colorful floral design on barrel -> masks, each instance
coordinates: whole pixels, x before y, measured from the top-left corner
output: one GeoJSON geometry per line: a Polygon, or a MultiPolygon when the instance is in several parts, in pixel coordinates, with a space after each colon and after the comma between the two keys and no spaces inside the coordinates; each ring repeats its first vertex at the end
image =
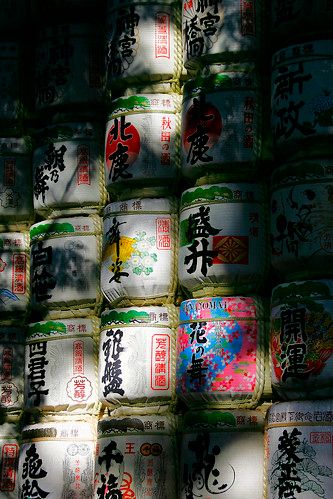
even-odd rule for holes
{"type": "Polygon", "coordinates": [[[278,285],[272,290],[271,307],[271,350],[272,384],[279,396],[286,400],[299,399],[333,397],[333,280],[314,280],[312,281],[299,281],[278,285]]]}
{"type": "Polygon", "coordinates": [[[263,392],[265,377],[269,374],[265,366],[267,356],[264,306],[260,299],[251,297],[229,297],[221,298],[207,298],[186,300],[180,304],[180,323],[178,328],[177,345],[176,390],[178,395],[190,407],[195,406],[228,407],[255,407],[263,392]]]}

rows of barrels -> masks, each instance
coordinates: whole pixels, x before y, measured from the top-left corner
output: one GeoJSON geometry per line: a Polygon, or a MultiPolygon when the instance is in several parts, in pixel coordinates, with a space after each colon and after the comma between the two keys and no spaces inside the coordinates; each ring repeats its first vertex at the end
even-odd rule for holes
{"type": "Polygon", "coordinates": [[[0,31],[0,498],[210,498],[243,499],[332,498],[333,387],[332,364],[333,340],[333,182],[332,20],[333,1],[238,0],[48,0],[1,0],[0,31]]]}

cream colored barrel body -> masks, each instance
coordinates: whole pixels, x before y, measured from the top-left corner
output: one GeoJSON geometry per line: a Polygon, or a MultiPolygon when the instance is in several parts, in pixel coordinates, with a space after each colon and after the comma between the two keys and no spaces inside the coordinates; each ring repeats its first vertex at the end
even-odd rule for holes
{"type": "Polygon", "coordinates": [[[31,283],[32,305],[35,313],[46,314],[50,317],[68,317],[88,315],[97,315],[102,299],[99,284],[101,249],[101,219],[96,215],[78,217],[58,218],[37,223],[30,227],[31,245],[31,283]]]}
{"type": "Polygon", "coordinates": [[[163,306],[117,308],[104,311],[101,317],[101,326],[99,360],[99,400],[113,407],[118,404],[139,407],[170,405],[175,403],[175,382],[176,338],[177,309],[173,305],[163,306]]]}
{"type": "Polygon", "coordinates": [[[112,306],[149,305],[159,305],[173,302],[175,296],[177,281],[177,254],[178,216],[176,200],[171,198],[152,198],[142,199],[138,198],[112,203],[105,208],[104,217],[103,254],[101,276],[101,288],[105,296],[112,306]]]}
{"type": "Polygon", "coordinates": [[[180,499],[194,497],[238,499],[242,498],[263,499],[264,493],[264,417],[262,412],[254,410],[204,410],[202,411],[191,411],[185,414],[181,432],[181,442],[180,453],[181,457],[180,478],[180,499]]]}
{"type": "Polygon", "coordinates": [[[103,497],[108,486],[119,497],[134,497],[141,498],[150,497],[154,499],[169,499],[177,497],[177,477],[178,469],[176,427],[176,420],[174,416],[152,415],[120,418],[110,418],[99,421],[95,471],[95,498],[103,497]],[[111,450],[114,457],[111,462],[109,458],[111,450]]]}
{"type": "Polygon", "coordinates": [[[262,184],[246,183],[222,183],[218,184],[208,184],[188,189],[182,193],[180,213],[180,225],[179,258],[178,264],[180,284],[190,292],[194,297],[238,295],[252,293],[259,293],[267,277],[268,267],[267,224],[268,213],[265,204],[265,190],[262,184]]]}
{"type": "Polygon", "coordinates": [[[20,447],[19,468],[18,474],[19,478],[19,497],[32,497],[37,493],[42,497],[47,497],[51,499],[59,499],[59,497],[70,497],[74,499],[81,499],[85,497],[93,497],[94,469],[94,460],[96,440],[96,431],[93,424],[81,421],[63,422],[55,421],[53,422],[41,422],[23,427],[22,433],[22,443],[20,447]]]}
{"type": "Polygon", "coordinates": [[[97,347],[99,331],[99,319],[95,317],[83,318],[62,319],[45,321],[29,324],[27,333],[26,346],[25,375],[25,409],[32,411],[65,411],[76,414],[91,413],[97,410],[97,347]]]}

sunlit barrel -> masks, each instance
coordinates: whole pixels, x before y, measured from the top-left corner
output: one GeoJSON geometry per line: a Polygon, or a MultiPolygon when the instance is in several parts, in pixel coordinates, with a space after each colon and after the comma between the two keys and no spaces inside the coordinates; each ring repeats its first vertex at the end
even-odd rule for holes
{"type": "Polygon", "coordinates": [[[272,58],[271,95],[271,123],[274,148],[276,156],[285,159],[299,159],[311,157],[317,158],[331,153],[332,130],[333,120],[332,116],[333,98],[331,94],[333,45],[333,39],[309,40],[288,46],[274,53],[272,58]]]}
{"type": "Polygon", "coordinates": [[[261,157],[262,131],[262,103],[263,97],[260,92],[259,75],[253,64],[247,63],[237,64],[217,64],[207,67],[199,76],[186,82],[184,86],[182,112],[181,149],[182,172],[184,176],[194,179],[206,177],[206,183],[211,183],[209,177],[215,175],[214,183],[219,176],[220,181],[227,181],[233,179],[237,181],[242,179],[249,181],[258,170],[258,163],[261,157]]]}
{"type": "Polygon", "coordinates": [[[104,209],[104,220],[103,253],[101,275],[101,288],[108,301],[113,305],[125,306],[142,304],[153,305],[173,302],[177,285],[177,255],[178,221],[177,201],[172,198],[139,198],[111,203],[104,209]]]}
{"type": "Polygon", "coordinates": [[[97,409],[97,372],[99,321],[97,317],[61,319],[30,323],[27,330],[25,364],[25,408],[29,410],[54,411],[66,411],[74,413],[92,412],[97,409]]]}
{"type": "Polygon", "coordinates": [[[191,299],[181,302],[177,340],[176,393],[190,407],[200,406],[207,407],[255,407],[263,394],[266,377],[270,376],[268,364],[267,333],[265,326],[266,315],[262,300],[258,298],[235,296],[237,297],[191,299]]]}
{"type": "Polygon", "coordinates": [[[180,221],[179,260],[178,266],[180,284],[196,297],[216,295],[236,295],[253,292],[259,293],[267,277],[269,258],[267,244],[267,213],[265,188],[261,183],[220,183],[198,186],[184,191],[181,196],[180,221]]]}
{"type": "Polygon", "coordinates": [[[124,87],[129,87],[133,84],[144,83],[152,81],[168,81],[172,83],[175,90],[179,88],[179,79],[182,69],[181,28],[181,8],[178,1],[170,0],[159,0],[155,2],[148,0],[140,1],[132,0],[124,4],[121,0],[107,0],[106,29],[106,83],[107,91],[123,91],[124,87]]]}
{"type": "Polygon", "coordinates": [[[30,301],[30,271],[29,234],[26,230],[19,232],[0,232],[0,270],[1,274],[0,289],[0,324],[7,319],[11,322],[20,321],[27,314],[30,301]]]}
{"type": "Polygon", "coordinates": [[[293,401],[273,404],[268,411],[266,430],[266,471],[267,499],[274,499],[278,497],[289,497],[308,499],[318,497],[330,497],[332,493],[333,460],[332,455],[333,427],[333,408],[332,399],[327,400],[307,401],[293,401]]]}
{"type": "Polygon", "coordinates": [[[24,372],[25,326],[0,326],[0,409],[9,412],[21,410],[23,407],[24,383],[24,372]]]}
{"type": "Polygon", "coordinates": [[[31,226],[30,230],[31,244],[31,298],[33,310],[41,318],[46,314],[50,317],[66,316],[70,317],[96,314],[101,304],[102,298],[99,285],[102,228],[100,218],[96,215],[78,217],[60,218],[42,221],[31,226]]]}
{"type": "Polygon", "coordinates": [[[281,284],[273,288],[271,299],[271,320],[270,331],[272,378],[273,385],[280,398],[291,400],[315,398],[333,397],[333,380],[332,376],[333,356],[333,318],[333,280],[309,280],[281,284]]]}
{"type": "Polygon", "coordinates": [[[150,195],[154,195],[155,191],[159,194],[169,195],[176,188],[179,172],[180,97],[175,94],[158,94],[142,94],[119,98],[113,101],[109,110],[109,117],[106,128],[105,143],[105,154],[104,158],[106,185],[113,197],[125,196],[124,189],[128,189],[129,197],[133,197],[135,188],[140,193],[143,187],[149,189],[150,195]]]}
{"type": "Polygon", "coordinates": [[[13,227],[19,230],[19,226],[30,225],[33,220],[32,176],[31,151],[31,146],[29,138],[13,137],[8,138],[0,138],[0,226],[5,227],[13,227]]]}
{"type": "Polygon", "coordinates": [[[1,455],[0,478],[0,496],[4,498],[13,499],[17,499],[18,495],[18,478],[19,446],[19,430],[17,422],[5,421],[0,426],[0,451],[1,455]]]}
{"type": "Polygon", "coordinates": [[[274,171],[272,177],[270,230],[271,246],[271,263],[277,274],[285,280],[333,277],[332,257],[333,253],[333,213],[332,209],[333,197],[333,163],[329,157],[288,163],[283,165],[274,171]]]}
{"type": "Polygon", "coordinates": [[[102,27],[97,24],[82,24],[62,24],[40,28],[37,36],[34,74],[35,106],[37,111],[47,111],[51,109],[60,108],[68,111],[74,108],[81,110],[88,108],[95,110],[97,106],[101,104],[102,96],[102,27]]]}
{"type": "Polygon", "coordinates": [[[59,122],[67,116],[58,117],[56,124],[45,127],[39,131],[37,140],[38,144],[33,153],[33,198],[35,211],[46,217],[64,214],[85,214],[100,211],[106,202],[106,192],[104,184],[104,168],[102,160],[102,154],[103,142],[101,125],[96,121],[97,115],[90,120],[74,122],[70,121],[59,122]]]}
{"type": "Polygon", "coordinates": [[[243,59],[252,60],[256,58],[261,47],[263,2],[259,0],[242,1],[226,0],[205,1],[197,0],[183,0],[182,7],[183,51],[184,65],[191,69],[196,69],[205,63],[222,62],[243,59]]]}
{"type": "Polygon", "coordinates": [[[264,490],[264,413],[257,410],[202,410],[185,413],[181,434],[180,457],[181,461],[180,474],[180,499],[185,499],[191,497],[206,497],[238,499],[243,498],[262,499],[264,490]]]}
{"type": "Polygon", "coordinates": [[[175,373],[176,351],[176,327],[178,316],[178,310],[172,305],[167,306],[135,307],[107,309],[102,313],[99,355],[99,400],[111,406],[122,405],[133,405],[137,407],[157,406],[175,403],[175,373]]]}
{"type": "Polygon", "coordinates": [[[108,418],[99,421],[97,443],[95,469],[95,498],[106,497],[104,492],[111,489],[116,497],[134,497],[141,498],[150,497],[154,499],[169,499],[177,497],[178,462],[176,432],[177,428],[175,416],[152,415],[150,416],[130,416],[122,418],[108,418]]]}
{"type": "Polygon", "coordinates": [[[38,497],[46,497],[50,499],[58,499],[62,497],[69,497],[76,499],[89,498],[93,497],[94,469],[94,462],[96,439],[96,429],[93,423],[78,421],[58,421],[46,422],[41,422],[25,426],[22,430],[18,472],[19,486],[19,497],[33,497],[38,493],[38,497]]]}

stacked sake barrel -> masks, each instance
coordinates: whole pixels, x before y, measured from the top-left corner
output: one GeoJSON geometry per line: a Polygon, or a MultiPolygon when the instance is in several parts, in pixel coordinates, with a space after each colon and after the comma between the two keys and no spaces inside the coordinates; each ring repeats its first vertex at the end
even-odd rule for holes
{"type": "MultiPolygon", "coordinates": [[[[96,2],[86,2],[84,15],[70,0],[66,2],[49,2],[50,12],[42,12],[35,1],[28,10],[28,2],[18,2],[17,11],[24,7],[28,13],[21,21],[21,27],[31,21],[31,30],[23,32],[34,42],[28,60],[29,73],[24,75],[31,84],[31,93],[24,102],[13,77],[8,78],[8,88],[12,94],[4,97],[1,117],[9,123],[1,139],[1,271],[4,279],[1,283],[1,331],[2,385],[1,406],[5,423],[1,428],[2,461],[0,490],[7,497],[93,497],[94,463],[99,408],[97,379],[98,359],[98,344],[102,295],[99,284],[102,243],[102,224],[101,211],[107,199],[102,158],[103,137],[101,119],[103,89],[101,17],[97,26],[91,26],[91,13],[96,20],[96,2]],[[63,16],[66,9],[68,14],[63,24],[63,16]],[[17,135],[8,134],[13,129],[17,135]]],[[[5,68],[14,68],[16,52],[11,48],[5,68]]],[[[21,57],[18,57],[19,74],[22,82],[21,57]]]]}
{"type": "Polygon", "coordinates": [[[181,303],[177,341],[176,389],[178,397],[186,404],[181,439],[180,497],[241,497],[262,498],[264,490],[264,429],[265,397],[270,395],[270,377],[268,355],[266,287],[269,274],[268,233],[268,203],[265,166],[268,158],[265,147],[267,123],[265,93],[266,83],[262,77],[262,68],[267,57],[264,44],[265,11],[263,2],[201,2],[184,0],[182,4],[184,65],[190,75],[183,88],[181,141],[181,163],[182,189],[180,198],[178,274],[179,283],[187,298],[181,303]]]}
{"type": "Polygon", "coordinates": [[[266,455],[267,497],[329,497],[333,494],[331,484],[333,469],[331,446],[332,430],[332,353],[333,349],[332,308],[332,288],[333,266],[331,242],[332,224],[332,150],[330,145],[332,133],[332,55],[333,41],[330,28],[333,14],[332,6],[327,2],[312,3],[297,1],[284,8],[281,2],[275,0],[272,4],[272,88],[271,92],[272,110],[271,120],[275,165],[271,178],[271,261],[278,282],[271,292],[271,356],[273,389],[279,400],[269,409],[266,431],[266,455]]]}
{"type": "Polygon", "coordinates": [[[29,286],[29,227],[33,219],[31,161],[31,141],[25,125],[24,119],[27,113],[28,105],[27,81],[23,79],[23,75],[30,79],[26,47],[28,3],[23,0],[18,0],[11,2],[1,2],[0,35],[0,71],[1,75],[0,96],[0,360],[0,450],[1,454],[0,497],[18,498],[17,473],[21,427],[20,423],[24,402],[24,379],[25,333],[27,321],[27,312],[30,295],[29,286]]]}
{"type": "Polygon", "coordinates": [[[178,455],[176,435],[178,426],[175,385],[177,308],[178,200],[180,117],[180,81],[182,74],[181,27],[181,7],[178,1],[163,0],[134,2],[108,1],[106,17],[106,108],[104,161],[105,169],[105,183],[111,201],[104,208],[103,225],[103,249],[101,271],[101,287],[107,303],[101,315],[101,326],[99,360],[99,399],[106,410],[98,425],[98,438],[95,477],[95,497],[105,497],[106,491],[111,490],[120,497],[178,497],[178,455]],[[110,466],[109,456],[112,448],[115,463],[110,466]]]}

